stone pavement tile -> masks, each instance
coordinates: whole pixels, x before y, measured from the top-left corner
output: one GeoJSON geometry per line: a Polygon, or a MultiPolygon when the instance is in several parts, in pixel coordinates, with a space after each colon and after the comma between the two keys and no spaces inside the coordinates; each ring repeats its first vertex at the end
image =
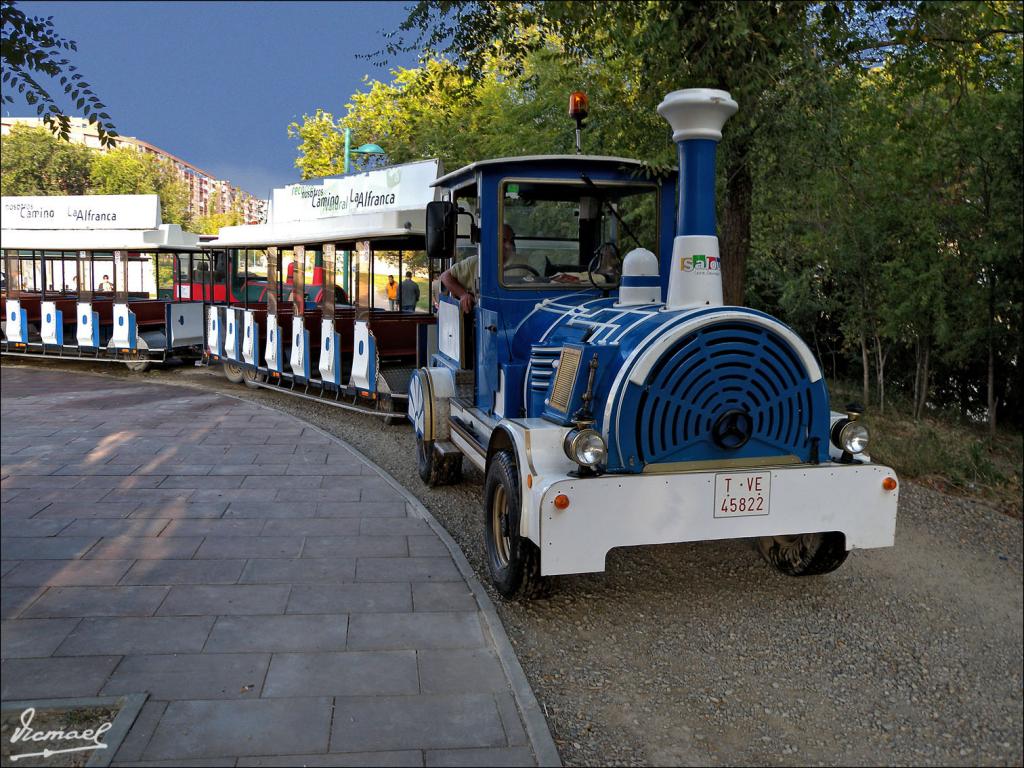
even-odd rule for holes
{"type": "Polygon", "coordinates": [[[469,650],[421,650],[417,653],[421,688],[422,693],[490,693],[506,691],[508,687],[504,672],[495,654],[489,649],[481,648],[469,650]]]}
{"type": "Polygon", "coordinates": [[[251,463],[246,464],[215,464],[210,471],[210,476],[246,476],[251,475],[274,476],[286,475],[287,465],[283,464],[273,465],[263,465],[257,466],[251,463]]]}
{"type": "Polygon", "coordinates": [[[197,701],[171,702],[143,754],[144,759],[173,759],[177,761],[202,757],[316,753],[326,752],[330,734],[332,707],[331,698],[303,698],[299,699],[266,699],[239,701],[197,701]]]}
{"type": "Polygon", "coordinates": [[[343,556],[354,557],[403,557],[409,554],[405,536],[371,535],[361,535],[357,536],[314,536],[308,539],[302,551],[302,558],[317,558],[343,556]]]}
{"type": "Polygon", "coordinates": [[[305,518],[301,519],[273,519],[267,520],[262,532],[263,536],[296,536],[311,537],[334,536],[357,536],[359,531],[359,520],[352,518],[305,518]]]}
{"type": "Polygon", "coordinates": [[[531,766],[536,764],[534,757],[529,749],[524,747],[512,747],[508,748],[472,749],[440,750],[427,750],[425,758],[427,768],[455,768],[459,767],[482,768],[513,768],[523,766],[531,766]]]}
{"type": "Polygon", "coordinates": [[[118,536],[104,539],[87,553],[86,559],[190,559],[204,540],[202,537],[168,537],[164,538],[148,537],[118,536]]]}
{"type": "Polygon", "coordinates": [[[393,557],[389,558],[359,558],[357,565],[357,581],[405,581],[414,583],[424,581],[451,581],[462,582],[463,579],[450,557],[410,557],[402,558],[393,557]]]}
{"type": "MultiPolygon", "coordinates": [[[[194,489],[158,488],[151,489],[145,488],[132,488],[128,489],[110,489],[102,501],[107,502],[131,502],[137,505],[153,506],[175,501],[188,501],[197,493],[194,489]]],[[[199,501],[206,499],[195,499],[199,501]]]]}
{"type": "Polygon", "coordinates": [[[167,706],[167,702],[147,700],[143,706],[119,748],[114,756],[112,765],[125,764],[136,765],[157,726],[167,706]]]}
{"type": "Polygon", "coordinates": [[[31,517],[51,504],[49,501],[29,500],[22,501],[18,500],[6,501],[0,505],[0,516],[5,521],[18,518],[27,518],[31,517]]]}
{"type": "Polygon", "coordinates": [[[4,661],[0,698],[6,701],[59,698],[90,697],[97,694],[122,657],[116,655],[91,657],[86,664],[79,658],[11,659],[4,661]]]}
{"type": "MultiPolygon", "coordinates": [[[[223,517],[231,518],[308,518],[317,516],[316,506],[312,504],[288,501],[245,501],[239,500],[231,503],[223,517]]],[[[265,498],[268,492],[262,492],[265,498]]]]}
{"type": "Polygon", "coordinates": [[[49,657],[78,623],[80,619],[22,619],[18,620],[4,621],[0,630],[0,658],[5,659],[18,658],[49,657]]]}
{"type": "Polygon", "coordinates": [[[4,586],[0,591],[0,617],[7,619],[17,616],[45,592],[45,588],[37,587],[10,587],[4,586]]]}
{"type": "Polygon", "coordinates": [[[133,560],[38,560],[36,561],[25,561],[4,578],[4,586],[51,586],[58,587],[115,586],[132,565],[133,560]]]}
{"type": "MultiPolygon", "coordinates": [[[[232,520],[218,519],[173,519],[161,533],[161,537],[182,536],[260,536],[264,528],[264,521],[259,519],[236,519],[232,520]]],[[[266,535],[289,535],[285,533],[269,533],[266,535]]],[[[290,534],[298,536],[305,535],[297,532],[290,534]]]]}
{"type": "Polygon", "coordinates": [[[47,559],[66,560],[80,557],[92,548],[99,539],[95,537],[69,537],[29,538],[3,538],[0,542],[0,551],[3,559],[18,559],[22,560],[47,559]]]}
{"type": "Polygon", "coordinates": [[[415,652],[410,651],[390,652],[275,653],[261,694],[262,698],[342,695],[347,696],[368,696],[414,694],[419,692],[415,652]]]}
{"type": "Polygon", "coordinates": [[[22,616],[29,618],[108,616],[151,616],[167,595],[168,587],[133,586],[129,587],[56,587],[48,589],[42,597],[22,612],[22,616]]]}
{"type": "Polygon", "coordinates": [[[309,616],[296,615],[280,616],[222,616],[218,618],[204,649],[205,653],[246,652],[311,652],[342,651],[346,646],[348,616],[342,614],[309,616]]]}
{"type": "MultiPolygon", "coordinates": [[[[57,535],[60,531],[67,528],[73,521],[66,519],[55,518],[39,519],[25,519],[14,518],[3,521],[3,535],[8,538],[33,537],[48,537],[57,535]]],[[[358,533],[358,525],[356,522],[355,529],[352,533],[358,533]]]]}
{"type": "Polygon", "coordinates": [[[103,654],[187,653],[201,651],[215,620],[214,616],[202,617],[85,618],[64,641],[59,648],[59,656],[85,656],[103,654]]]}
{"type": "Polygon", "coordinates": [[[423,535],[436,536],[423,519],[407,518],[368,518],[360,521],[360,533],[364,535],[406,535],[410,536],[423,535]]]}
{"type": "Polygon", "coordinates": [[[336,766],[340,768],[423,768],[423,755],[417,750],[400,751],[312,754],[302,755],[280,755],[242,758],[236,763],[240,767],[250,767],[287,768],[305,766],[310,768],[324,766],[336,766]]]}
{"type": "Polygon", "coordinates": [[[22,563],[21,561],[15,560],[0,560],[0,576],[5,576],[12,570],[22,563]]]}
{"type": "Polygon", "coordinates": [[[260,584],[271,584],[288,583],[299,584],[352,582],[355,578],[356,561],[352,558],[328,558],[292,559],[270,558],[270,559],[250,559],[240,579],[240,583],[260,584]]]}
{"type": "Polygon", "coordinates": [[[108,518],[115,519],[128,517],[139,505],[133,502],[114,503],[110,502],[97,503],[93,502],[56,502],[50,504],[36,515],[36,519],[54,517],[93,518],[108,518]]]}
{"type": "Polygon", "coordinates": [[[157,488],[164,479],[166,475],[133,475],[124,477],[102,476],[93,476],[81,478],[75,487],[95,489],[103,489],[157,488]]]}
{"type": "Polygon", "coordinates": [[[483,647],[485,643],[477,613],[450,613],[381,613],[353,614],[350,618],[349,627],[348,648],[354,650],[432,649],[458,649],[483,647]]]}
{"type": "Polygon", "coordinates": [[[120,585],[169,585],[192,584],[235,584],[239,580],[246,560],[138,560],[120,580],[120,585]]]}
{"type": "Polygon", "coordinates": [[[139,518],[202,519],[221,518],[228,507],[227,502],[197,503],[185,501],[176,501],[160,504],[139,506],[128,516],[134,519],[139,518]]]}
{"type": "Polygon", "coordinates": [[[371,474],[363,474],[358,481],[358,485],[361,490],[361,500],[366,501],[401,500],[404,502],[405,498],[400,492],[396,490],[386,481],[375,473],[371,474]]]}
{"type": "MultiPolygon", "coordinates": [[[[361,465],[357,461],[341,463],[337,462],[331,462],[324,464],[318,464],[300,460],[289,463],[285,473],[291,476],[316,475],[327,477],[353,476],[361,474],[361,465]]],[[[332,480],[324,480],[324,485],[329,485],[338,481],[332,480]]]]}
{"type": "Polygon", "coordinates": [[[283,490],[299,490],[316,489],[321,487],[322,477],[318,475],[290,476],[286,475],[278,476],[262,476],[255,473],[244,478],[241,487],[245,489],[256,489],[275,490],[279,492],[283,490]]]}
{"type": "Polygon", "coordinates": [[[167,488],[184,489],[188,488],[197,489],[235,489],[240,487],[243,479],[241,476],[184,476],[168,475],[161,484],[159,488],[167,488]]]}
{"type": "Polygon", "coordinates": [[[367,501],[351,501],[347,502],[317,502],[317,517],[406,517],[405,501],[385,501],[381,502],[367,501]]]}
{"type": "Polygon", "coordinates": [[[208,536],[195,554],[196,559],[264,558],[297,558],[302,550],[304,540],[300,537],[254,536],[208,536]]]}
{"type": "Polygon", "coordinates": [[[503,747],[507,745],[504,732],[493,698],[489,695],[418,695],[408,696],[336,697],[330,748],[334,751],[351,750],[355,751],[421,748],[434,749],[479,747],[503,747]]]}
{"type": "Polygon", "coordinates": [[[174,653],[170,654],[126,656],[101,691],[101,695],[118,695],[146,690],[154,700],[225,699],[257,698],[271,657],[269,653],[211,654],[174,653]]]}
{"type": "Polygon", "coordinates": [[[170,587],[170,593],[159,609],[158,615],[238,615],[261,614],[282,614],[287,602],[289,586],[222,586],[190,585],[170,587]]]}
{"type": "Polygon", "coordinates": [[[193,502],[237,502],[242,503],[266,501],[269,493],[267,489],[242,488],[238,489],[199,489],[194,491],[190,497],[193,502]]]}
{"type": "MultiPolygon", "coordinates": [[[[74,521],[61,532],[63,536],[124,537],[145,537],[158,536],[168,523],[168,519],[133,520],[121,519],[86,519],[74,521]]],[[[51,522],[60,522],[55,519],[51,522]]]]}
{"type": "Polygon", "coordinates": [[[179,760],[141,760],[129,762],[116,762],[111,763],[112,768],[231,768],[236,765],[236,758],[207,758],[179,760]]]}
{"type": "Polygon", "coordinates": [[[521,716],[513,696],[510,691],[494,692],[495,701],[506,733],[506,737],[510,746],[524,746],[530,744],[524,728],[521,716]]]}
{"type": "Polygon", "coordinates": [[[142,465],[138,462],[131,464],[84,463],[69,463],[62,466],[54,472],[55,476],[69,475],[74,476],[89,476],[93,475],[122,476],[130,475],[142,465]]]}
{"type": "Polygon", "coordinates": [[[165,480],[172,476],[177,480],[174,484],[168,485],[161,483],[161,487],[172,488],[185,488],[206,487],[210,486],[198,486],[179,483],[182,479],[192,482],[200,482],[199,478],[206,476],[210,470],[210,464],[186,464],[167,459],[156,458],[139,467],[134,474],[141,476],[164,476],[165,480]]]}
{"type": "Polygon", "coordinates": [[[319,614],[342,613],[397,612],[410,611],[412,607],[409,585],[402,583],[383,583],[321,584],[296,584],[292,588],[287,608],[288,614],[319,614]]]}
{"type": "Polygon", "coordinates": [[[52,490],[73,488],[82,478],[63,476],[55,476],[28,474],[18,474],[5,477],[0,483],[0,488],[7,489],[37,489],[52,490]]]}
{"type": "Polygon", "coordinates": [[[409,556],[423,556],[427,557],[436,556],[449,556],[449,551],[442,540],[436,536],[413,535],[408,537],[409,556]]]}
{"type": "Polygon", "coordinates": [[[293,488],[277,490],[275,497],[276,501],[284,501],[301,502],[312,505],[322,502],[358,501],[361,493],[357,487],[352,487],[346,482],[328,483],[325,487],[309,488],[293,488]]]}

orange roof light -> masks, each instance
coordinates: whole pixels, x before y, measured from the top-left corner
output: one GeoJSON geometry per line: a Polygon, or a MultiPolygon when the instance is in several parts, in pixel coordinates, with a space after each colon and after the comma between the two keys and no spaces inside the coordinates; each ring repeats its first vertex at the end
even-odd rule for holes
{"type": "Polygon", "coordinates": [[[569,101],[569,116],[578,122],[580,122],[588,116],[589,112],[589,101],[587,95],[582,91],[575,91],[570,94],[569,101]]]}
{"type": "Polygon", "coordinates": [[[556,509],[563,510],[569,507],[570,503],[569,497],[564,494],[560,494],[555,497],[553,502],[556,509]]]}
{"type": "Polygon", "coordinates": [[[882,482],[882,486],[884,490],[889,491],[895,490],[897,486],[897,482],[895,478],[891,477],[886,477],[882,482]]]}

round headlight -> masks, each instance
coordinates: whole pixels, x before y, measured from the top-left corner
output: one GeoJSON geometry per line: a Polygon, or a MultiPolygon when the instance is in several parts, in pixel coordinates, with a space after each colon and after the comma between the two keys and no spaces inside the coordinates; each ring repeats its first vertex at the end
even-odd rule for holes
{"type": "Polygon", "coordinates": [[[566,435],[564,446],[566,454],[571,460],[583,466],[594,467],[605,463],[607,458],[607,450],[604,440],[598,432],[592,429],[573,429],[566,435]]]}
{"type": "Polygon", "coordinates": [[[849,421],[844,425],[840,431],[839,438],[840,445],[843,450],[851,454],[856,454],[861,453],[866,450],[869,439],[869,434],[867,429],[863,424],[858,421],[849,421]]]}

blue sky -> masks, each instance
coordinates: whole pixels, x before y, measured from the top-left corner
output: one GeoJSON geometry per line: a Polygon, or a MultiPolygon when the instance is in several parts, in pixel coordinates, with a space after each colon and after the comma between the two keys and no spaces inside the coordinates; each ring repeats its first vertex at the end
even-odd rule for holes
{"type": "MultiPolygon", "coordinates": [[[[287,137],[287,125],[322,107],[340,117],[351,94],[360,88],[363,76],[388,80],[388,70],[356,56],[383,48],[383,32],[395,29],[405,17],[406,2],[49,2],[40,0],[18,4],[28,15],[51,16],[59,33],[79,44],[72,58],[110,112],[119,133],[144,139],[260,197],[268,197],[270,189],[298,179],[296,141],[287,137]]],[[[5,116],[36,116],[35,108],[17,102],[3,107],[5,116]]],[[[416,57],[407,55],[388,64],[413,66],[416,57]]],[[[374,141],[374,137],[356,136],[357,143],[374,141]]],[[[61,89],[53,82],[51,95],[61,89]]]]}

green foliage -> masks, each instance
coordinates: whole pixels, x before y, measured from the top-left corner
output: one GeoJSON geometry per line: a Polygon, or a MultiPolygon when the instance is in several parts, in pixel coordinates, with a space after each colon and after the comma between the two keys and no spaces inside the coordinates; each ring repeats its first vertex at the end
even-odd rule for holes
{"type": "Polygon", "coordinates": [[[48,91],[37,79],[38,75],[58,79],[63,92],[96,128],[100,141],[104,146],[113,147],[117,133],[106,109],[83,76],[66,56],[66,51],[77,51],[76,43],[61,37],[54,28],[53,17],[30,17],[19,9],[13,0],[0,0],[0,16],[2,20],[2,38],[0,42],[0,67],[3,85],[2,104],[13,103],[13,90],[23,95],[28,104],[37,106],[37,113],[54,133],[67,140],[70,134],[70,122],[48,91]]]}
{"type": "Polygon", "coordinates": [[[170,162],[149,153],[128,147],[123,147],[108,152],[95,154],[92,161],[90,180],[90,194],[157,194],[160,198],[163,222],[180,224],[184,229],[190,226],[188,210],[189,192],[186,184],[178,176],[170,162]]]}
{"type": "Polygon", "coordinates": [[[81,145],[72,144],[54,137],[47,129],[14,124],[8,136],[0,140],[0,188],[3,195],[74,195],[85,194],[88,188],[92,151],[81,145]]]}

